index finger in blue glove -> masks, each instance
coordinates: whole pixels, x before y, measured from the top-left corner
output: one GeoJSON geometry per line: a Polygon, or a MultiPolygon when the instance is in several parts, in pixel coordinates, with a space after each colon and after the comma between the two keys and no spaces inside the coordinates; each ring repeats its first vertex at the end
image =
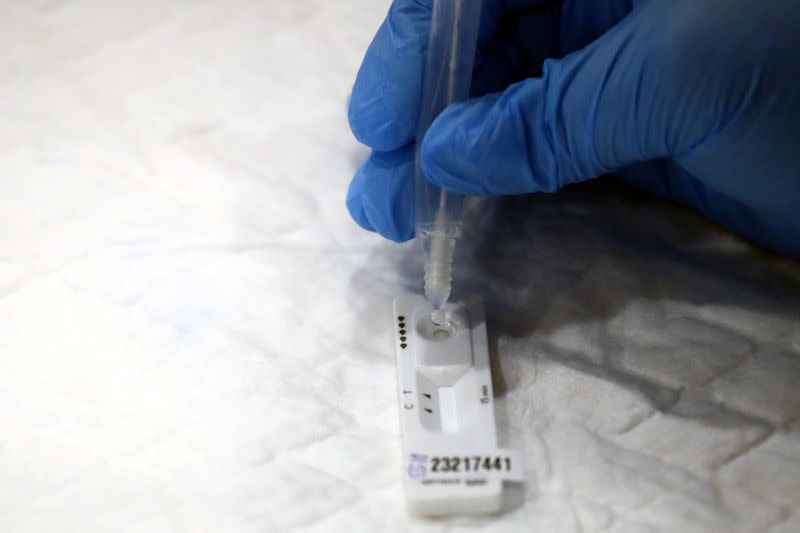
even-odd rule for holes
{"type": "Polygon", "coordinates": [[[356,78],[350,103],[348,116],[351,128],[355,136],[360,142],[377,150],[386,151],[394,150],[410,142],[414,135],[418,118],[424,59],[430,27],[431,1],[396,0],[392,5],[387,16],[368,49],[356,78]]]}

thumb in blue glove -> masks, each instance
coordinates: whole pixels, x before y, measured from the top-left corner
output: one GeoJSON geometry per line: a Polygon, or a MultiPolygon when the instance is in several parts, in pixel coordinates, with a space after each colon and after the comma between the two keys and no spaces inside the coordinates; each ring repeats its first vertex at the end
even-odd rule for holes
{"type": "MultiPolygon", "coordinates": [[[[645,2],[595,1],[568,1],[560,9],[559,46],[569,55],[545,61],[540,77],[530,77],[496,93],[450,107],[431,127],[422,145],[423,166],[429,178],[440,186],[467,194],[488,195],[554,191],[566,185],[613,172],[633,184],[690,205],[723,224],[775,250],[800,258],[800,87],[800,1],[777,0],[766,5],[753,0],[653,0],[645,2]]],[[[370,209],[377,215],[372,228],[399,241],[412,235],[413,170],[400,154],[415,142],[394,117],[415,116],[407,107],[418,103],[418,87],[400,78],[404,64],[383,62],[368,54],[355,88],[350,120],[357,135],[377,150],[354,179],[348,204],[352,212],[361,207],[368,227],[370,209]],[[377,97],[380,108],[365,103],[364,95],[373,94],[364,80],[377,68],[385,88],[392,87],[397,93],[377,97]],[[374,163],[397,156],[399,164],[377,168],[374,163]],[[377,128],[363,128],[362,117],[368,117],[377,128]],[[385,145],[370,144],[377,131],[385,145]]],[[[542,34],[536,24],[553,24],[553,18],[530,1],[532,12],[512,13],[487,0],[485,31],[475,86],[486,86],[535,71],[541,62],[535,51],[549,48],[540,42],[533,46],[528,35],[542,34]]],[[[426,33],[425,17],[420,15],[404,28],[420,36],[426,33]]],[[[394,17],[403,12],[395,2],[394,17]]]]}

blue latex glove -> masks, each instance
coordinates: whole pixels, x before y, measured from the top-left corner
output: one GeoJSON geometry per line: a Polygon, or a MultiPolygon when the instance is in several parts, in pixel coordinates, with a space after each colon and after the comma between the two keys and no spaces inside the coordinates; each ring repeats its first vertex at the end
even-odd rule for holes
{"type": "MultiPolygon", "coordinates": [[[[477,98],[448,108],[431,126],[422,145],[422,165],[431,180],[444,188],[478,196],[550,191],[611,172],[633,184],[694,207],[711,218],[776,251],[800,258],[800,0],[574,0],[556,4],[539,0],[484,0],[484,13],[473,87],[477,98]]],[[[346,201],[350,212],[360,225],[399,242],[413,237],[413,153],[432,0],[396,0],[367,53],[353,90],[348,118],[355,136],[374,151],[352,181],[346,201]]]]}

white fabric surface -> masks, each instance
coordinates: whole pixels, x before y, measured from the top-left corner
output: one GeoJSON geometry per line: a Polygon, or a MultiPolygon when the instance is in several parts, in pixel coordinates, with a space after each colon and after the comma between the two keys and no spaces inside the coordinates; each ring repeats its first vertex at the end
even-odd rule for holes
{"type": "Polygon", "coordinates": [[[500,517],[430,521],[408,517],[403,506],[390,303],[394,295],[420,283],[414,248],[390,244],[355,227],[342,205],[347,182],[366,152],[350,137],[344,114],[347,94],[363,51],[383,16],[387,1],[247,0],[28,0],[0,4],[0,529],[4,532],[73,532],[454,531],[800,531],[800,266],[765,255],[686,212],[609,186],[588,187],[561,196],[508,202],[474,216],[473,267],[462,267],[461,290],[483,290],[490,311],[500,439],[524,451],[529,479],[522,500],[500,517]]]}

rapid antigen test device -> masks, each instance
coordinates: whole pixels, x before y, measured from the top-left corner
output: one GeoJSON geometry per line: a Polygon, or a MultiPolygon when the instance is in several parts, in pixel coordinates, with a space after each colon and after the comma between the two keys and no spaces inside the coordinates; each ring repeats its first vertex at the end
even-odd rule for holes
{"type": "Polygon", "coordinates": [[[418,514],[429,515],[492,513],[501,510],[503,503],[503,481],[523,482],[524,470],[519,455],[512,450],[498,450],[491,374],[486,327],[482,305],[477,298],[462,304],[448,302],[446,309],[447,320],[441,325],[431,320],[432,306],[424,297],[415,295],[397,297],[394,303],[394,319],[401,429],[403,440],[403,472],[406,496],[410,510],[418,514]]]}

